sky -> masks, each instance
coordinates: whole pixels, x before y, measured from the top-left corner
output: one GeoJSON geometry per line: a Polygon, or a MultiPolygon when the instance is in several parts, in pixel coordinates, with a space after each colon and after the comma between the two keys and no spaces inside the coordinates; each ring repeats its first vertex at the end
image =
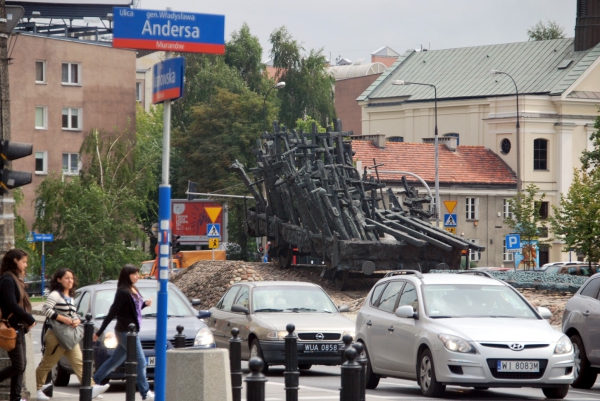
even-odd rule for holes
{"type": "Polygon", "coordinates": [[[263,60],[267,60],[270,49],[269,36],[278,27],[285,26],[295,39],[301,42],[307,52],[311,49],[323,49],[323,54],[334,63],[339,56],[355,61],[362,59],[369,63],[371,54],[386,45],[401,54],[406,50],[422,48],[439,49],[528,41],[527,30],[540,21],[555,21],[562,26],[567,37],[573,37],[576,12],[576,0],[334,0],[225,0],[215,1],[187,0],[136,0],[140,8],[163,10],[170,6],[173,11],[181,11],[225,15],[225,39],[229,40],[232,32],[238,30],[246,21],[252,34],[258,37],[263,48],[263,60]]]}

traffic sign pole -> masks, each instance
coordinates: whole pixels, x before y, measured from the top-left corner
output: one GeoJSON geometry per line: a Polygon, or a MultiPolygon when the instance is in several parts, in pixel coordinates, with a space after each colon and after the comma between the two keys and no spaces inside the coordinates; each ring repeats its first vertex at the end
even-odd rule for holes
{"type": "Polygon", "coordinates": [[[41,280],[41,293],[42,297],[44,296],[45,282],[45,241],[42,241],[42,253],[41,280]]]}

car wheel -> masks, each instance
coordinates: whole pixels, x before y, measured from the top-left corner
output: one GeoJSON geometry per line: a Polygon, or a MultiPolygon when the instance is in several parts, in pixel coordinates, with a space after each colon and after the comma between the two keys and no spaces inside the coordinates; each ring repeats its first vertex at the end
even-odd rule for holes
{"type": "Polygon", "coordinates": [[[373,372],[368,352],[365,345],[363,343],[364,347],[363,352],[361,356],[362,357],[367,359],[366,372],[366,389],[374,389],[378,386],[380,378],[378,375],[373,372]]]}
{"type": "Polygon", "coordinates": [[[70,376],[71,376],[68,372],[61,367],[59,363],[57,363],[53,368],[51,372],[53,385],[61,387],[68,386],[70,380],[70,376]]]}
{"type": "Polygon", "coordinates": [[[555,399],[561,399],[565,398],[569,390],[569,385],[563,385],[563,386],[547,388],[543,388],[542,390],[544,395],[548,398],[555,399]]]}
{"type": "Polygon", "coordinates": [[[427,397],[441,397],[445,391],[445,385],[441,384],[436,380],[434,363],[430,349],[425,349],[421,354],[419,358],[418,376],[421,393],[427,397]]]}
{"type": "Polygon", "coordinates": [[[262,351],[260,347],[259,340],[255,338],[252,342],[250,348],[250,358],[257,357],[262,359],[264,364],[262,371],[263,374],[267,374],[269,366],[268,365],[263,356],[262,351]]]}
{"type": "Polygon", "coordinates": [[[586,389],[590,389],[595,383],[597,376],[597,372],[592,369],[588,360],[582,340],[580,336],[575,334],[570,337],[570,339],[573,345],[574,359],[574,367],[573,372],[575,378],[571,386],[575,388],[586,389]]]}
{"type": "Polygon", "coordinates": [[[311,369],[312,365],[313,364],[300,364],[299,363],[298,368],[302,370],[307,370],[311,369]]]}

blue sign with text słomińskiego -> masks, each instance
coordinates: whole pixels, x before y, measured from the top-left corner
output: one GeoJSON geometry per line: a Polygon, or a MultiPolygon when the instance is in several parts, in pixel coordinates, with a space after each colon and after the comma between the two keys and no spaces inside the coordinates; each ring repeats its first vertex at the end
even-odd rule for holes
{"type": "Polygon", "coordinates": [[[121,48],[140,49],[209,54],[224,54],[225,50],[225,19],[224,15],[202,14],[172,11],[148,10],[114,7],[113,12],[113,47],[121,48]]]}
{"type": "Polygon", "coordinates": [[[181,57],[177,57],[175,58],[167,59],[157,63],[153,67],[152,102],[155,104],[160,103],[166,100],[175,100],[181,98],[184,92],[185,58],[181,57]]]}

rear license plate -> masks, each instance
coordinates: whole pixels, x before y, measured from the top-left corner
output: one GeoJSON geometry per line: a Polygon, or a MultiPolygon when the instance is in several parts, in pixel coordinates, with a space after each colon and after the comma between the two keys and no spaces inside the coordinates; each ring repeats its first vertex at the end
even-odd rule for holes
{"type": "Polygon", "coordinates": [[[330,352],[338,352],[338,344],[304,344],[304,353],[330,352]]]}
{"type": "Polygon", "coordinates": [[[150,367],[154,367],[155,365],[155,357],[147,357],[147,366],[150,367]]]}
{"type": "Polygon", "coordinates": [[[539,361],[515,361],[497,360],[497,372],[539,372],[539,361]]]}

